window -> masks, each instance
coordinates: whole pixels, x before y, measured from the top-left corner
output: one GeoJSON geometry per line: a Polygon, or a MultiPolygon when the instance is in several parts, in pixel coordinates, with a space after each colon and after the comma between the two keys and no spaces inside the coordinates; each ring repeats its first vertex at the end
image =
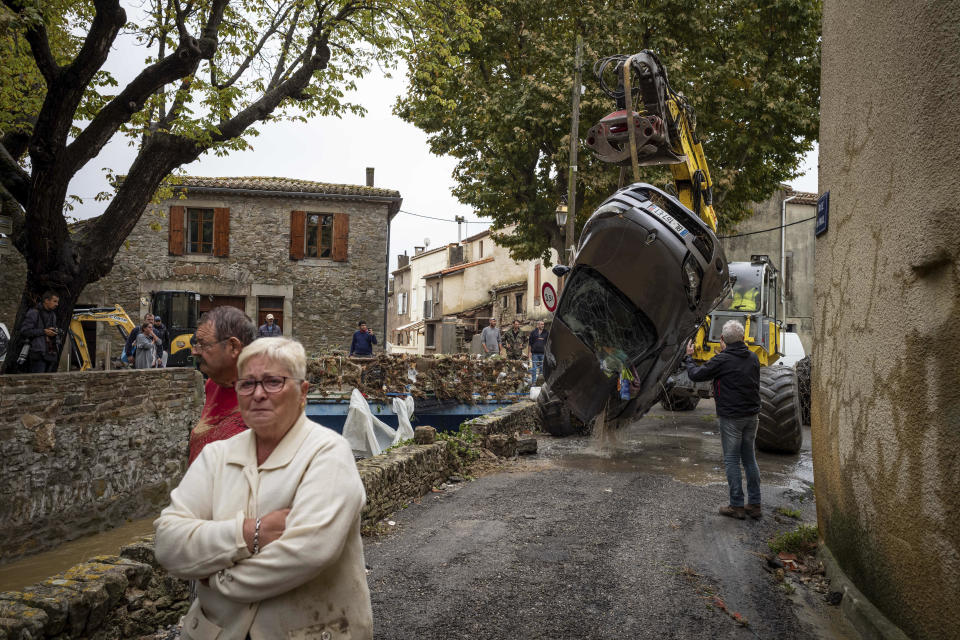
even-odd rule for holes
{"type": "Polygon", "coordinates": [[[479,241],[479,258],[483,258],[483,240],[479,241]]]}
{"type": "Polygon", "coordinates": [[[428,348],[435,348],[435,336],[436,324],[427,324],[425,328],[426,330],[426,337],[425,346],[428,348]]]}
{"type": "Polygon", "coordinates": [[[333,215],[329,214],[308,214],[306,222],[306,249],[305,253],[306,257],[314,257],[329,258],[332,254],[333,228],[333,215]]]}
{"type": "Polygon", "coordinates": [[[183,206],[170,206],[169,211],[169,227],[168,248],[170,255],[193,254],[229,257],[229,225],[230,209],[225,207],[207,208],[187,208],[183,206]]]}
{"type": "Polygon", "coordinates": [[[397,315],[403,315],[407,313],[408,297],[408,292],[400,292],[397,296],[397,315]]]}
{"type": "Polygon", "coordinates": [[[191,208],[187,210],[188,220],[187,228],[188,236],[188,253],[213,254],[213,249],[214,213],[213,209],[197,209],[191,208]]]}
{"type": "Polygon", "coordinates": [[[501,299],[501,309],[505,311],[508,307],[508,299],[506,295],[503,295],[501,299]]]}
{"type": "Polygon", "coordinates": [[[349,216],[344,213],[319,213],[296,210],[291,212],[290,239],[290,258],[297,261],[306,258],[330,259],[339,262],[348,262],[349,216]]]}
{"type": "Polygon", "coordinates": [[[523,294],[516,294],[515,299],[516,304],[515,311],[518,315],[523,313],[523,294]]]}

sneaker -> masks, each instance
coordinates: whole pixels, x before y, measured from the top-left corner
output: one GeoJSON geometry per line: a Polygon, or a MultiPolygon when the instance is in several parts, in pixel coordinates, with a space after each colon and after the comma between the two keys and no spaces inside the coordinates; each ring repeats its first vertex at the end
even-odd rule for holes
{"type": "Polygon", "coordinates": [[[754,519],[760,519],[762,516],[762,508],[760,504],[747,504],[744,509],[747,516],[748,515],[754,519]]]}
{"type": "Polygon", "coordinates": [[[723,506],[719,508],[719,514],[725,516],[742,520],[746,519],[746,513],[744,507],[723,506]]]}

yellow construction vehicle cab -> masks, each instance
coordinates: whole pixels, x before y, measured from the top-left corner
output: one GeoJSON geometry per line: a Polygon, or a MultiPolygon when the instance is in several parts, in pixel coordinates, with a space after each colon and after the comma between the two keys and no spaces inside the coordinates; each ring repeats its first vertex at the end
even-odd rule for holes
{"type": "MultiPolygon", "coordinates": [[[[646,50],[631,56],[613,56],[599,61],[595,69],[602,88],[616,101],[617,110],[604,118],[588,131],[586,143],[601,160],[619,165],[632,174],[634,184],[641,181],[639,166],[670,165],[677,199],[716,232],[717,218],[713,205],[712,181],[697,131],[694,111],[684,97],[670,88],[666,70],[654,52],[646,50]],[[617,81],[616,89],[611,89],[607,83],[611,69],[617,81]]],[[[771,367],[782,354],[782,323],[778,311],[778,273],[767,256],[752,256],[750,262],[733,262],[728,264],[732,288],[723,301],[712,311],[694,336],[695,360],[702,363],[719,353],[721,328],[725,322],[734,318],[745,325],[747,347],[756,354],[761,364],[761,408],[758,447],[768,450],[794,453],[799,451],[802,441],[799,393],[793,368],[771,367]]],[[[712,385],[692,383],[681,368],[671,379],[660,399],[667,409],[689,410],[695,407],[700,397],[710,397],[712,385]]]]}
{"type": "Polygon", "coordinates": [[[92,362],[81,322],[103,322],[117,328],[124,342],[135,326],[120,304],[112,308],[105,307],[76,310],[72,316],[69,328],[72,345],[71,354],[74,362],[81,371],[92,369],[92,362]]]}
{"type": "Polygon", "coordinates": [[[151,291],[151,312],[156,316],[160,316],[168,332],[169,348],[168,367],[193,366],[193,359],[191,353],[191,338],[197,329],[199,294],[193,291],[171,290],[151,291]]]}

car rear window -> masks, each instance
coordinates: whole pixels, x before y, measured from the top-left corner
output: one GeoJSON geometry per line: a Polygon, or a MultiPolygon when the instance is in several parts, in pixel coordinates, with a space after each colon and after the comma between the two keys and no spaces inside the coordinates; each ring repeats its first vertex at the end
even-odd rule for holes
{"type": "Polygon", "coordinates": [[[600,273],[590,267],[579,267],[572,274],[563,292],[557,316],[586,346],[594,352],[604,369],[611,373],[619,373],[621,368],[628,365],[656,343],[657,334],[652,322],[600,273]]]}

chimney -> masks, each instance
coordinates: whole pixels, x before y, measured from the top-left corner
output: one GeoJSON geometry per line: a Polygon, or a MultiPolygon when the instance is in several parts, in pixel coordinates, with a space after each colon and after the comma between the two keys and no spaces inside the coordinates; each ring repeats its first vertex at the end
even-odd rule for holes
{"type": "Polygon", "coordinates": [[[374,167],[366,167],[366,187],[374,187],[374,167]]]}

